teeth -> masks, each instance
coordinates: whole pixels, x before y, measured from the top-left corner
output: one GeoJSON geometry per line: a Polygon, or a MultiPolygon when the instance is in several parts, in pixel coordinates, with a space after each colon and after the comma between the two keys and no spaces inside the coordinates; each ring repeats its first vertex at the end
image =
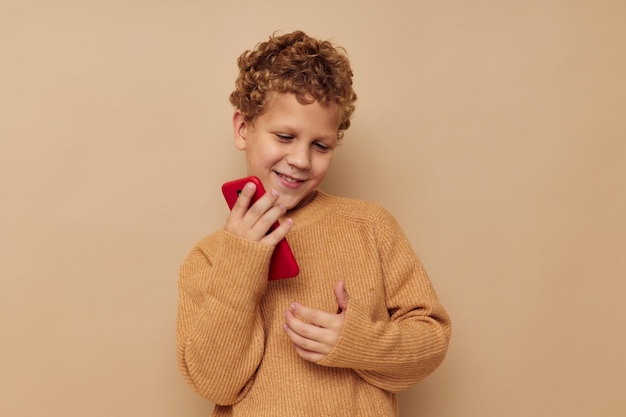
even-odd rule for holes
{"type": "Polygon", "coordinates": [[[279,174],[280,176],[288,182],[291,183],[295,183],[299,181],[291,177],[286,176],[282,174],[279,174]]]}

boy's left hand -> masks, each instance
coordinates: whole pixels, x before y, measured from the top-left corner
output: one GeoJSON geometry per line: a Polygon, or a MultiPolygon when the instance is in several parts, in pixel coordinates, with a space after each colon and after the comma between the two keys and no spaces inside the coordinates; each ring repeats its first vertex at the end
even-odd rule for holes
{"type": "Polygon", "coordinates": [[[335,286],[334,291],[339,309],[338,313],[332,313],[307,307],[298,303],[293,303],[289,310],[285,312],[285,323],[283,327],[299,356],[308,361],[318,362],[326,357],[336,345],[344,325],[346,310],[348,306],[349,297],[343,281],[339,281],[335,286]]]}

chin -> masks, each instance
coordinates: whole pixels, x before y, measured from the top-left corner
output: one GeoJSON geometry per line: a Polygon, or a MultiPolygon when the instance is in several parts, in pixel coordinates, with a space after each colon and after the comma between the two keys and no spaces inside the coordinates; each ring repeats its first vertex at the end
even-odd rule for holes
{"type": "Polygon", "coordinates": [[[303,207],[309,204],[315,197],[317,193],[316,190],[312,190],[314,191],[308,193],[303,196],[296,199],[290,201],[290,204],[287,204],[283,203],[286,208],[287,206],[287,210],[291,210],[297,208],[303,207]]]}
{"type": "Polygon", "coordinates": [[[291,201],[287,203],[283,203],[287,210],[290,210],[296,207],[300,204],[301,200],[296,200],[298,201],[291,201]]]}

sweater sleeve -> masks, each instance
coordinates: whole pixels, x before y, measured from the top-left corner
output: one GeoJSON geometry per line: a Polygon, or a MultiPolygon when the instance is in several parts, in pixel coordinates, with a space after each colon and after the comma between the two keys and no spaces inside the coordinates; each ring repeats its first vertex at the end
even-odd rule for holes
{"type": "Polygon", "coordinates": [[[320,365],[353,369],[365,380],[373,385],[390,392],[399,392],[407,389],[420,381],[436,369],[445,357],[451,334],[451,325],[448,315],[439,301],[427,275],[405,236],[394,218],[385,212],[376,227],[387,314],[380,318],[358,298],[352,297],[349,302],[343,331],[338,343],[328,357],[318,363],[320,365]]]}
{"type": "Polygon", "coordinates": [[[181,372],[187,381],[198,394],[219,405],[229,405],[238,402],[248,391],[263,355],[264,335],[258,304],[266,288],[269,260],[273,250],[272,246],[246,240],[222,230],[199,243],[181,265],[179,277],[179,301],[177,325],[177,359],[181,372]]]}

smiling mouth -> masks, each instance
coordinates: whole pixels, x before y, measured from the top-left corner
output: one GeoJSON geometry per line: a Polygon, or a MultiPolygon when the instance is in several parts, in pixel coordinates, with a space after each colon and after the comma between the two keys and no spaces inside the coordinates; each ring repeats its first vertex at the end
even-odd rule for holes
{"type": "Polygon", "coordinates": [[[304,182],[303,180],[300,180],[283,174],[275,171],[278,176],[287,182],[290,183],[294,184],[304,182]]]}

